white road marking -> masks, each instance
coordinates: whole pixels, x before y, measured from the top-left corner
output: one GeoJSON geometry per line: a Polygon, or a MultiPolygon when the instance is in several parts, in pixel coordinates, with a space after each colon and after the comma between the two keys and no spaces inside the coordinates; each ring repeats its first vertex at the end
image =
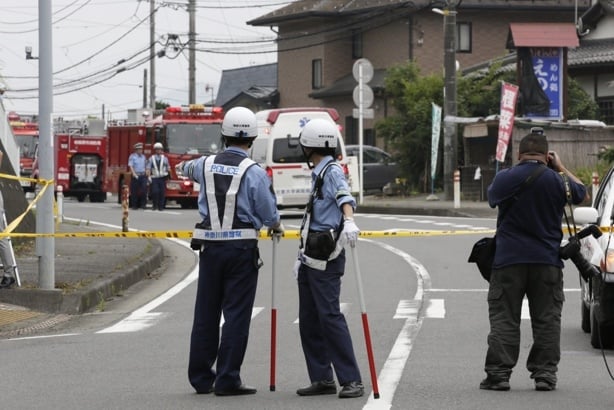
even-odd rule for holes
{"type": "Polygon", "coordinates": [[[528,300],[525,298],[524,298],[522,303],[521,314],[521,319],[530,319],[530,313],[529,309],[528,300]]]}
{"type": "MultiPolygon", "coordinates": [[[[413,347],[413,341],[417,336],[422,324],[423,318],[417,314],[407,318],[398,336],[378,377],[378,385],[380,388],[380,398],[375,399],[371,393],[368,400],[363,409],[390,409],[392,405],[392,401],[397,387],[400,381],[408,358],[413,347]]],[[[424,266],[418,261],[406,253],[385,243],[364,239],[360,241],[366,241],[379,246],[403,258],[408,264],[412,266],[416,274],[417,280],[417,289],[413,299],[419,313],[421,305],[424,303],[424,289],[430,289],[430,276],[424,266]]]]}
{"type": "MultiPolygon", "coordinates": [[[[419,305],[415,300],[401,300],[399,302],[393,319],[407,319],[411,317],[417,317],[419,305]]],[[[445,318],[445,306],[444,299],[430,299],[427,303],[424,316],[426,318],[445,318]]]]}
{"type": "Polygon", "coordinates": [[[65,334],[47,335],[35,336],[23,337],[19,338],[15,338],[5,339],[5,341],[14,341],[27,340],[40,339],[57,338],[61,337],[76,336],[81,334],[79,333],[69,333],[65,334]]]}
{"type": "Polygon", "coordinates": [[[428,305],[426,309],[425,316],[427,318],[445,318],[445,308],[444,299],[428,299],[428,305]]]}
{"type": "MultiPolygon", "coordinates": [[[[199,265],[196,265],[189,275],[181,281],[161,295],[151,301],[140,308],[132,312],[129,316],[117,323],[107,328],[101,330],[95,333],[119,333],[140,331],[153,325],[159,321],[165,314],[158,312],[150,312],[159,306],[178,294],[198,278],[199,265]]],[[[190,245],[185,242],[174,239],[167,239],[172,240],[181,245],[187,247],[190,245]]]]}

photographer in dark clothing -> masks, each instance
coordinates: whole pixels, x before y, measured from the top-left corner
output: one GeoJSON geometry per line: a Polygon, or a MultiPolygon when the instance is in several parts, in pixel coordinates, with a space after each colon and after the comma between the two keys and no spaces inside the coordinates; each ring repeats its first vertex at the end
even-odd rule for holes
{"type": "Polygon", "coordinates": [[[527,361],[527,367],[538,391],[548,391],[556,389],[558,364],[560,359],[561,313],[564,300],[562,262],[559,253],[562,237],[562,220],[564,208],[568,201],[574,204],[582,203],[586,195],[586,189],[580,180],[565,168],[557,154],[549,151],[546,136],[539,132],[533,132],[522,138],[519,147],[519,164],[497,173],[488,190],[489,206],[498,208],[496,250],[488,294],[490,330],[485,365],[486,378],[480,383],[480,389],[503,391],[510,389],[509,379],[519,355],[521,311],[523,297],[528,299],[534,340],[527,361]],[[540,174],[535,174],[536,168],[549,166],[540,174]]]}

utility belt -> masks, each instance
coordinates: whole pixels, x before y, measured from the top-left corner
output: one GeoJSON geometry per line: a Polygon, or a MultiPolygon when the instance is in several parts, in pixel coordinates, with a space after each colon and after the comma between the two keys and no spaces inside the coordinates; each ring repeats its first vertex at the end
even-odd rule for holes
{"type": "Polygon", "coordinates": [[[204,245],[208,242],[219,242],[243,240],[257,240],[259,234],[258,230],[252,228],[244,229],[235,229],[215,231],[216,230],[211,230],[211,227],[203,222],[200,222],[196,224],[193,232],[190,247],[195,250],[201,250],[204,245]]]}
{"type": "Polygon", "coordinates": [[[308,232],[305,248],[299,252],[299,260],[306,265],[314,269],[325,271],[327,262],[337,257],[343,248],[337,245],[337,241],[338,233],[332,229],[324,232],[318,232],[312,231],[308,232]]]}

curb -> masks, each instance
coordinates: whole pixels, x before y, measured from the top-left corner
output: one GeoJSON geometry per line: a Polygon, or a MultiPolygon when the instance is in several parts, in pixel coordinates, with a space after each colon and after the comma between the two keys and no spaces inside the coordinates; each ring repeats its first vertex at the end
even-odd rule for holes
{"type": "Polygon", "coordinates": [[[143,279],[149,274],[161,266],[164,256],[163,247],[159,240],[152,240],[152,250],[143,255],[139,262],[130,267],[125,271],[101,282],[97,282],[92,286],[83,290],[65,294],[59,289],[48,290],[36,289],[22,289],[18,288],[3,290],[2,302],[22,306],[36,311],[57,314],[78,314],[86,312],[96,306],[100,301],[116,295],[119,291],[124,290],[143,279]]]}

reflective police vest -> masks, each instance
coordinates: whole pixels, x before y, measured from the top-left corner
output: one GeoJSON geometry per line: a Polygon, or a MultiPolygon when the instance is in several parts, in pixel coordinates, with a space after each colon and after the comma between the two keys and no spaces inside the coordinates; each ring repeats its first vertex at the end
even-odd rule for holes
{"type": "Polygon", "coordinates": [[[258,232],[251,223],[246,223],[239,220],[236,213],[237,194],[243,177],[248,168],[256,164],[253,160],[234,154],[225,152],[215,156],[210,156],[205,159],[203,165],[203,177],[206,187],[205,196],[209,212],[208,220],[203,221],[206,228],[196,228],[193,233],[193,238],[208,241],[246,240],[257,240],[258,232]],[[215,162],[216,158],[220,161],[215,162]]]}

